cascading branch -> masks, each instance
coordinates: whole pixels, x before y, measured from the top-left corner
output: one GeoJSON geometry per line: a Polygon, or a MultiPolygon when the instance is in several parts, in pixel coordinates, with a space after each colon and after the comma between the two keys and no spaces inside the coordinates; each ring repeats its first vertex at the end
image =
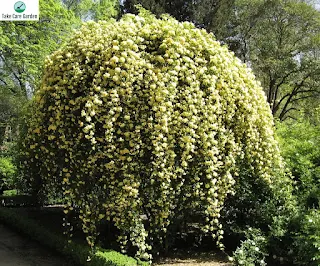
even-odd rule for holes
{"type": "Polygon", "coordinates": [[[159,19],[145,14],[140,16],[126,15],[118,22],[87,22],[74,35],[68,44],[47,58],[41,86],[34,99],[34,112],[25,142],[25,172],[32,184],[37,184],[45,193],[51,191],[63,191],[66,204],[65,214],[76,208],[89,244],[94,247],[97,223],[104,219],[112,221],[120,231],[119,240],[123,252],[129,247],[135,246],[138,258],[149,259],[151,246],[163,243],[173,222],[179,216],[202,213],[201,226],[203,232],[215,236],[218,244],[222,247],[223,230],[219,220],[221,207],[228,193],[232,193],[234,184],[241,167],[245,165],[260,178],[271,184],[273,169],[281,164],[278,148],[274,138],[272,117],[262,89],[249,69],[229,51],[204,30],[196,29],[192,23],[185,22],[181,23],[170,17],[159,19]]]}

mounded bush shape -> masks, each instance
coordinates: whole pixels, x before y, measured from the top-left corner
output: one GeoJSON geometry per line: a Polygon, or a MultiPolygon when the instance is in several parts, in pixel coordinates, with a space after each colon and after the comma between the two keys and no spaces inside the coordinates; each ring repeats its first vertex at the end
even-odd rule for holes
{"type": "Polygon", "coordinates": [[[136,248],[136,257],[148,259],[151,247],[165,245],[171,227],[178,217],[186,217],[196,213],[201,218],[201,229],[204,234],[212,234],[222,248],[223,229],[219,221],[220,211],[227,194],[231,193],[241,166],[245,165],[259,179],[271,185],[273,169],[281,166],[280,156],[273,134],[273,120],[263,92],[251,71],[225,47],[220,45],[212,35],[188,22],[180,23],[173,18],[165,17],[157,19],[144,11],[139,16],[127,15],[118,22],[87,22],[72,38],[68,44],[47,58],[42,84],[34,99],[34,112],[25,142],[26,178],[34,190],[38,190],[45,194],[54,191],[63,191],[66,203],[65,214],[77,207],[84,232],[88,234],[88,243],[94,246],[97,222],[110,219],[120,231],[119,240],[122,250],[136,248]]]}

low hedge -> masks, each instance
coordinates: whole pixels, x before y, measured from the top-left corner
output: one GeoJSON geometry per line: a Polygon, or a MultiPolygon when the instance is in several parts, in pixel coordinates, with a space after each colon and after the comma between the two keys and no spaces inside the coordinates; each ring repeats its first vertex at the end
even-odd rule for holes
{"type": "Polygon", "coordinates": [[[12,193],[13,190],[10,190],[9,193],[1,195],[0,196],[0,206],[5,207],[26,207],[35,206],[35,201],[33,197],[29,195],[15,195],[13,191],[12,193]]]}
{"type": "Polygon", "coordinates": [[[26,217],[22,217],[17,213],[17,209],[13,209],[0,207],[0,222],[1,222],[39,242],[49,248],[53,249],[66,256],[71,258],[73,261],[82,265],[99,266],[121,266],[148,265],[148,263],[139,261],[131,257],[124,255],[112,250],[106,250],[99,248],[97,248],[93,255],[89,247],[68,241],[64,238],[49,231],[43,226],[38,224],[36,221],[26,217]],[[90,261],[87,260],[90,256],[90,261]]]}

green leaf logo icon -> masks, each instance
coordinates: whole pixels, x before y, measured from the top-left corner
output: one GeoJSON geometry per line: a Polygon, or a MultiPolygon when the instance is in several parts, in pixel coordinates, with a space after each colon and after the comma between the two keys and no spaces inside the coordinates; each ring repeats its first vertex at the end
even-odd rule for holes
{"type": "Polygon", "coordinates": [[[14,10],[19,13],[21,13],[25,11],[26,7],[25,3],[21,1],[19,1],[15,3],[14,6],[14,10]]]}

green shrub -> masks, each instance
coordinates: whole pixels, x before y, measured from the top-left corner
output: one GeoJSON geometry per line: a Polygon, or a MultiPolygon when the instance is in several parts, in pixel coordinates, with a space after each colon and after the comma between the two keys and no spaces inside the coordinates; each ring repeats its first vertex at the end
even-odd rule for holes
{"type": "Polygon", "coordinates": [[[305,215],[300,218],[297,232],[294,233],[294,241],[291,250],[290,254],[293,256],[295,265],[299,265],[318,266],[320,265],[320,210],[311,210],[305,215]]]}
{"type": "Polygon", "coordinates": [[[118,22],[86,22],[68,44],[47,59],[42,84],[34,99],[34,108],[24,146],[25,179],[34,191],[44,196],[53,191],[63,192],[66,203],[65,214],[76,208],[89,245],[94,246],[97,224],[101,219],[111,220],[120,231],[119,240],[122,251],[133,250],[139,258],[148,259],[151,246],[156,249],[168,248],[169,237],[176,237],[173,231],[175,220],[195,215],[202,217],[199,221],[203,234],[216,236],[218,245],[222,248],[223,229],[219,220],[221,208],[228,193],[234,192],[235,180],[244,167],[250,170],[256,180],[268,188],[273,183],[273,173],[281,168],[281,161],[273,130],[273,119],[262,89],[246,66],[208,33],[187,22],[181,23],[169,17],[157,19],[143,10],[141,16],[127,15],[118,22]]]}
{"type": "Polygon", "coordinates": [[[267,250],[267,238],[262,234],[260,230],[251,228],[249,227],[245,234],[246,240],[241,242],[240,246],[237,248],[233,254],[232,260],[236,265],[255,266],[263,266],[267,265],[266,260],[266,256],[268,255],[267,250]]]}
{"type": "Polygon", "coordinates": [[[264,247],[265,257],[262,261],[272,265],[278,264],[295,265],[319,265],[319,226],[318,219],[320,191],[319,186],[319,139],[319,127],[305,121],[303,122],[277,124],[277,132],[280,140],[281,150],[288,172],[279,171],[274,177],[273,186],[269,187],[258,179],[249,171],[241,171],[235,187],[236,194],[227,198],[222,214],[225,229],[227,237],[226,242],[234,241],[238,246],[234,254],[234,258],[237,263],[245,261],[244,265],[254,264],[259,265],[260,257],[250,247],[252,237],[247,235],[247,226],[259,229],[264,236],[266,241],[264,247]]]}
{"type": "Polygon", "coordinates": [[[264,250],[265,254],[263,261],[271,265],[279,264],[294,265],[319,265],[319,250],[318,246],[320,228],[318,223],[320,195],[320,178],[319,174],[320,150],[320,133],[319,126],[313,125],[306,121],[300,122],[277,124],[277,133],[287,173],[282,170],[275,174],[273,185],[269,187],[249,171],[241,171],[235,186],[235,195],[230,195],[225,202],[225,206],[222,212],[223,223],[226,231],[226,245],[232,240],[238,246],[234,254],[234,258],[237,263],[244,260],[244,265],[254,264],[259,265],[260,258],[256,252],[249,248],[253,237],[248,235],[247,230],[248,226],[261,231],[265,238],[264,250]]]}
{"type": "Polygon", "coordinates": [[[236,249],[235,255],[235,261],[242,261],[246,265],[263,265],[266,263],[273,265],[277,264],[280,260],[292,261],[293,258],[288,253],[293,242],[293,237],[292,233],[297,229],[293,227],[294,222],[300,214],[296,199],[292,194],[293,188],[289,173],[280,170],[273,176],[273,185],[269,186],[265,183],[258,179],[249,171],[241,171],[235,186],[235,194],[230,196],[226,199],[222,213],[222,219],[226,234],[225,243],[229,249],[236,249]],[[251,247],[252,239],[257,237],[262,241],[258,246],[259,250],[255,252],[251,247]],[[253,228],[248,232],[248,227],[253,228]],[[262,236],[263,240],[258,237],[262,236]]]}
{"type": "Polygon", "coordinates": [[[320,235],[319,213],[320,201],[320,126],[313,124],[306,120],[300,120],[290,123],[282,123],[277,124],[277,133],[281,147],[281,152],[285,160],[286,165],[292,173],[294,180],[294,193],[297,197],[299,205],[299,214],[291,223],[291,232],[287,234],[287,239],[290,239],[288,258],[291,263],[298,265],[319,265],[320,235]]]}
{"type": "Polygon", "coordinates": [[[15,187],[16,167],[15,166],[12,162],[11,158],[5,157],[0,157],[0,196],[4,190],[6,190],[11,189],[15,187]]]}
{"type": "Polygon", "coordinates": [[[306,208],[319,208],[320,204],[320,127],[316,125],[313,125],[307,121],[300,121],[293,123],[282,123],[277,125],[277,133],[281,147],[281,153],[285,160],[287,166],[291,171],[295,181],[295,194],[297,195],[301,205],[306,208]]]}
{"type": "Polygon", "coordinates": [[[2,146],[0,146],[0,157],[6,157],[4,158],[8,157],[12,158],[15,154],[14,153],[14,149],[16,144],[15,141],[11,141],[13,142],[4,142],[2,146]]]}
{"type": "Polygon", "coordinates": [[[14,196],[18,195],[18,193],[16,189],[12,189],[14,190],[7,190],[3,191],[3,195],[6,196],[14,196]]]}

